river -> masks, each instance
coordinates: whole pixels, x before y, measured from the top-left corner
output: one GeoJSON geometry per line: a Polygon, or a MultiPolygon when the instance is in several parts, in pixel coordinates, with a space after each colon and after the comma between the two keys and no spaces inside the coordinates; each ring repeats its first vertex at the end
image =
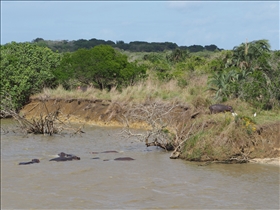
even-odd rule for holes
{"type": "Polygon", "coordinates": [[[198,163],[169,159],[170,154],[156,147],[147,148],[145,144],[134,139],[123,138],[120,134],[120,128],[109,128],[93,126],[86,126],[82,135],[73,135],[68,134],[51,136],[37,135],[26,135],[12,132],[11,127],[15,123],[11,120],[1,120],[1,127],[10,132],[1,134],[1,209],[229,209],[279,209],[279,166],[258,164],[211,164],[207,166],[202,166],[198,163]],[[48,161],[62,151],[80,156],[81,160],[77,160],[62,162],[48,161]],[[38,158],[41,162],[29,165],[18,165],[19,162],[29,161],[34,158],[38,158]],[[130,161],[114,161],[119,157],[130,157],[136,160],[130,161]],[[119,153],[101,153],[101,151],[115,150],[119,153]]]}

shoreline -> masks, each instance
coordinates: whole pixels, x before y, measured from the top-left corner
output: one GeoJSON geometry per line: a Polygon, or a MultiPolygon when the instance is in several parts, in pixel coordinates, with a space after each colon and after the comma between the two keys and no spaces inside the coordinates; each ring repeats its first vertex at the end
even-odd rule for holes
{"type": "MultiPolygon", "coordinates": [[[[83,125],[91,125],[105,127],[120,127],[127,126],[122,114],[126,111],[127,106],[121,107],[118,103],[114,103],[104,100],[78,100],[72,99],[68,100],[58,99],[49,99],[47,100],[33,99],[19,112],[27,119],[31,119],[42,114],[50,113],[59,110],[60,120],[61,122],[65,122],[83,125]]],[[[245,156],[249,163],[253,163],[276,165],[280,166],[280,147],[278,138],[280,134],[279,125],[280,127],[280,122],[274,124],[262,126],[261,128],[261,132],[251,136],[251,141],[247,140],[250,144],[245,147],[243,152],[253,154],[245,156]]],[[[215,118],[213,119],[204,112],[200,110],[192,109],[186,109],[185,106],[180,106],[177,111],[184,114],[180,115],[177,114],[172,118],[174,122],[182,121],[182,117],[189,118],[189,127],[194,121],[194,119],[201,117],[200,123],[197,127],[201,126],[208,130],[218,125],[220,121],[215,118]],[[197,112],[199,115],[197,118],[197,112]]],[[[229,159],[234,156],[239,164],[239,158],[244,159],[240,153],[238,145],[243,143],[237,140],[235,150],[230,147],[224,149],[229,149],[228,154],[220,157],[216,150],[211,151],[212,146],[207,152],[203,146],[201,149],[199,145],[206,142],[201,141],[201,142],[196,149],[205,155],[199,156],[199,161],[211,161],[207,155],[209,151],[213,160],[221,161],[229,159]]],[[[151,129],[148,123],[143,122],[135,121],[129,124],[129,128],[136,129],[151,129]]],[[[219,133],[212,137],[215,138],[222,139],[219,141],[209,141],[215,145],[218,143],[230,142],[230,137],[219,133]]],[[[193,153],[194,148],[190,148],[187,152],[183,151],[180,159],[189,160],[194,160],[193,153]]]]}
{"type": "Polygon", "coordinates": [[[280,157],[276,157],[278,158],[256,158],[249,160],[249,163],[264,164],[268,165],[272,165],[279,166],[280,168],[280,157]]]}
{"type": "MultiPolygon", "coordinates": [[[[120,123],[116,122],[107,123],[95,121],[91,121],[79,120],[71,118],[70,120],[68,117],[68,123],[69,121],[72,123],[83,125],[90,125],[104,127],[122,127],[120,123]]],[[[280,157],[275,157],[277,158],[254,158],[249,160],[248,163],[259,164],[269,165],[278,166],[280,167],[280,157]]],[[[141,123],[137,124],[135,122],[135,124],[133,127],[133,128],[138,129],[143,129],[147,128],[147,126],[141,123]]],[[[192,162],[191,160],[190,162],[192,162]]]]}

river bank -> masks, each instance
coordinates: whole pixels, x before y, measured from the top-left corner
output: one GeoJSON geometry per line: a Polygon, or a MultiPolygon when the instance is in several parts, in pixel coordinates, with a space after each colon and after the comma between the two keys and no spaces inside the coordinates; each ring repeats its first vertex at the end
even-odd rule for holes
{"type": "MultiPolygon", "coordinates": [[[[193,161],[224,161],[228,163],[245,162],[274,164],[279,165],[280,149],[279,141],[280,131],[280,122],[276,122],[272,124],[256,125],[241,118],[232,117],[231,114],[224,114],[210,115],[207,109],[193,107],[186,104],[180,104],[173,113],[170,112],[167,118],[171,123],[168,128],[170,132],[177,132],[176,135],[180,132],[184,132],[191,136],[185,144],[182,144],[178,158],[193,161]]],[[[44,114],[58,110],[60,111],[59,119],[66,122],[104,126],[123,127],[125,123],[123,116],[133,104],[123,104],[119,102],[107,100],[57,99],[44,99],[44,100],[33,98],[20,112],[28,119],[44,114]]],[[[150,124],[144,121],[135,121],[129,124],[129,128],[150,129],[150,124]]]]}
{"type": "Polygon", "coordinates": [[[280,157],[276,158],[255,158],[249,161],[249,162],[253,163],[266,164],[272,165],[276,165],[280,166],[280,157]]]}

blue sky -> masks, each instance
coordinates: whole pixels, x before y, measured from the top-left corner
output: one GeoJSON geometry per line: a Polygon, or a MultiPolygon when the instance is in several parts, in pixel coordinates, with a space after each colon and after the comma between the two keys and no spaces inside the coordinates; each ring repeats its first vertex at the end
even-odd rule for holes
{"type": "Polygon", "coordinates": [[[207,45],[214,44],[223,49],[231,49],[243,42],[264,39],[269,40],[272,50],[279,50],[279,1],[205,1],[5,1],[1,0],[1,45],[13,41],[19,42],[30,41],[38,37],[47,40],[60,40],[97,39],[110,40],[115,42],[121,40],[127,43],[134,41],[161,42],[174,42],[180,46],[201,45],[207,45]]]}

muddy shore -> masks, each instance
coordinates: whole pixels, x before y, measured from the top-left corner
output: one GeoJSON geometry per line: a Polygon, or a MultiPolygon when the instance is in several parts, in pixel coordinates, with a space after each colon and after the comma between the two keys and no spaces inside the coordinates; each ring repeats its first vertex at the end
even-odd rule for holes
{"type": "MultiPolygon", "coordinates": [[[[103,100],[95,99],[97,100],[59,99],[47,99],[49,100],[32,99],[29,104],[23,107],[20,113],[28,119],[30,119],[48,112],[53,112],[59,109],[60,113],[59,119],[63,121],[68,121],[81,124],[86,124],[104,126],[115,126],[120,127],[124,126],[121,116],[123,111],[119,104],[108,100],[103,100]]],[[[280,165],[280,147],[278,138],[280,135],[280,122],[270,126],[264,126],[262,129],[262,135],[258,135],[257,140],[262,143],[254,146],[248,146],[248,150],[251,155],[249,158],[251,163],[263,163],[267,164],[280,165]]],[[[208,113],[201,110],[193,110],[184,105],[179,107],[180,113],[192,119],[196,117],[200,117],[208,115],[208,113]]],[[[129,127],[144,129],[148,128],[148,125],[144,122],[137,122],[129,127]]],[[[202,162],[208,159],[201,159],[202,162]]],[[[256,137],[255,139],[252,141],[256,141],[256,137]]],[[[188,159],[187,157],[182,159],[188,159]]],[[[180,116],[178,116],[178,121],[180,116]]]]}

